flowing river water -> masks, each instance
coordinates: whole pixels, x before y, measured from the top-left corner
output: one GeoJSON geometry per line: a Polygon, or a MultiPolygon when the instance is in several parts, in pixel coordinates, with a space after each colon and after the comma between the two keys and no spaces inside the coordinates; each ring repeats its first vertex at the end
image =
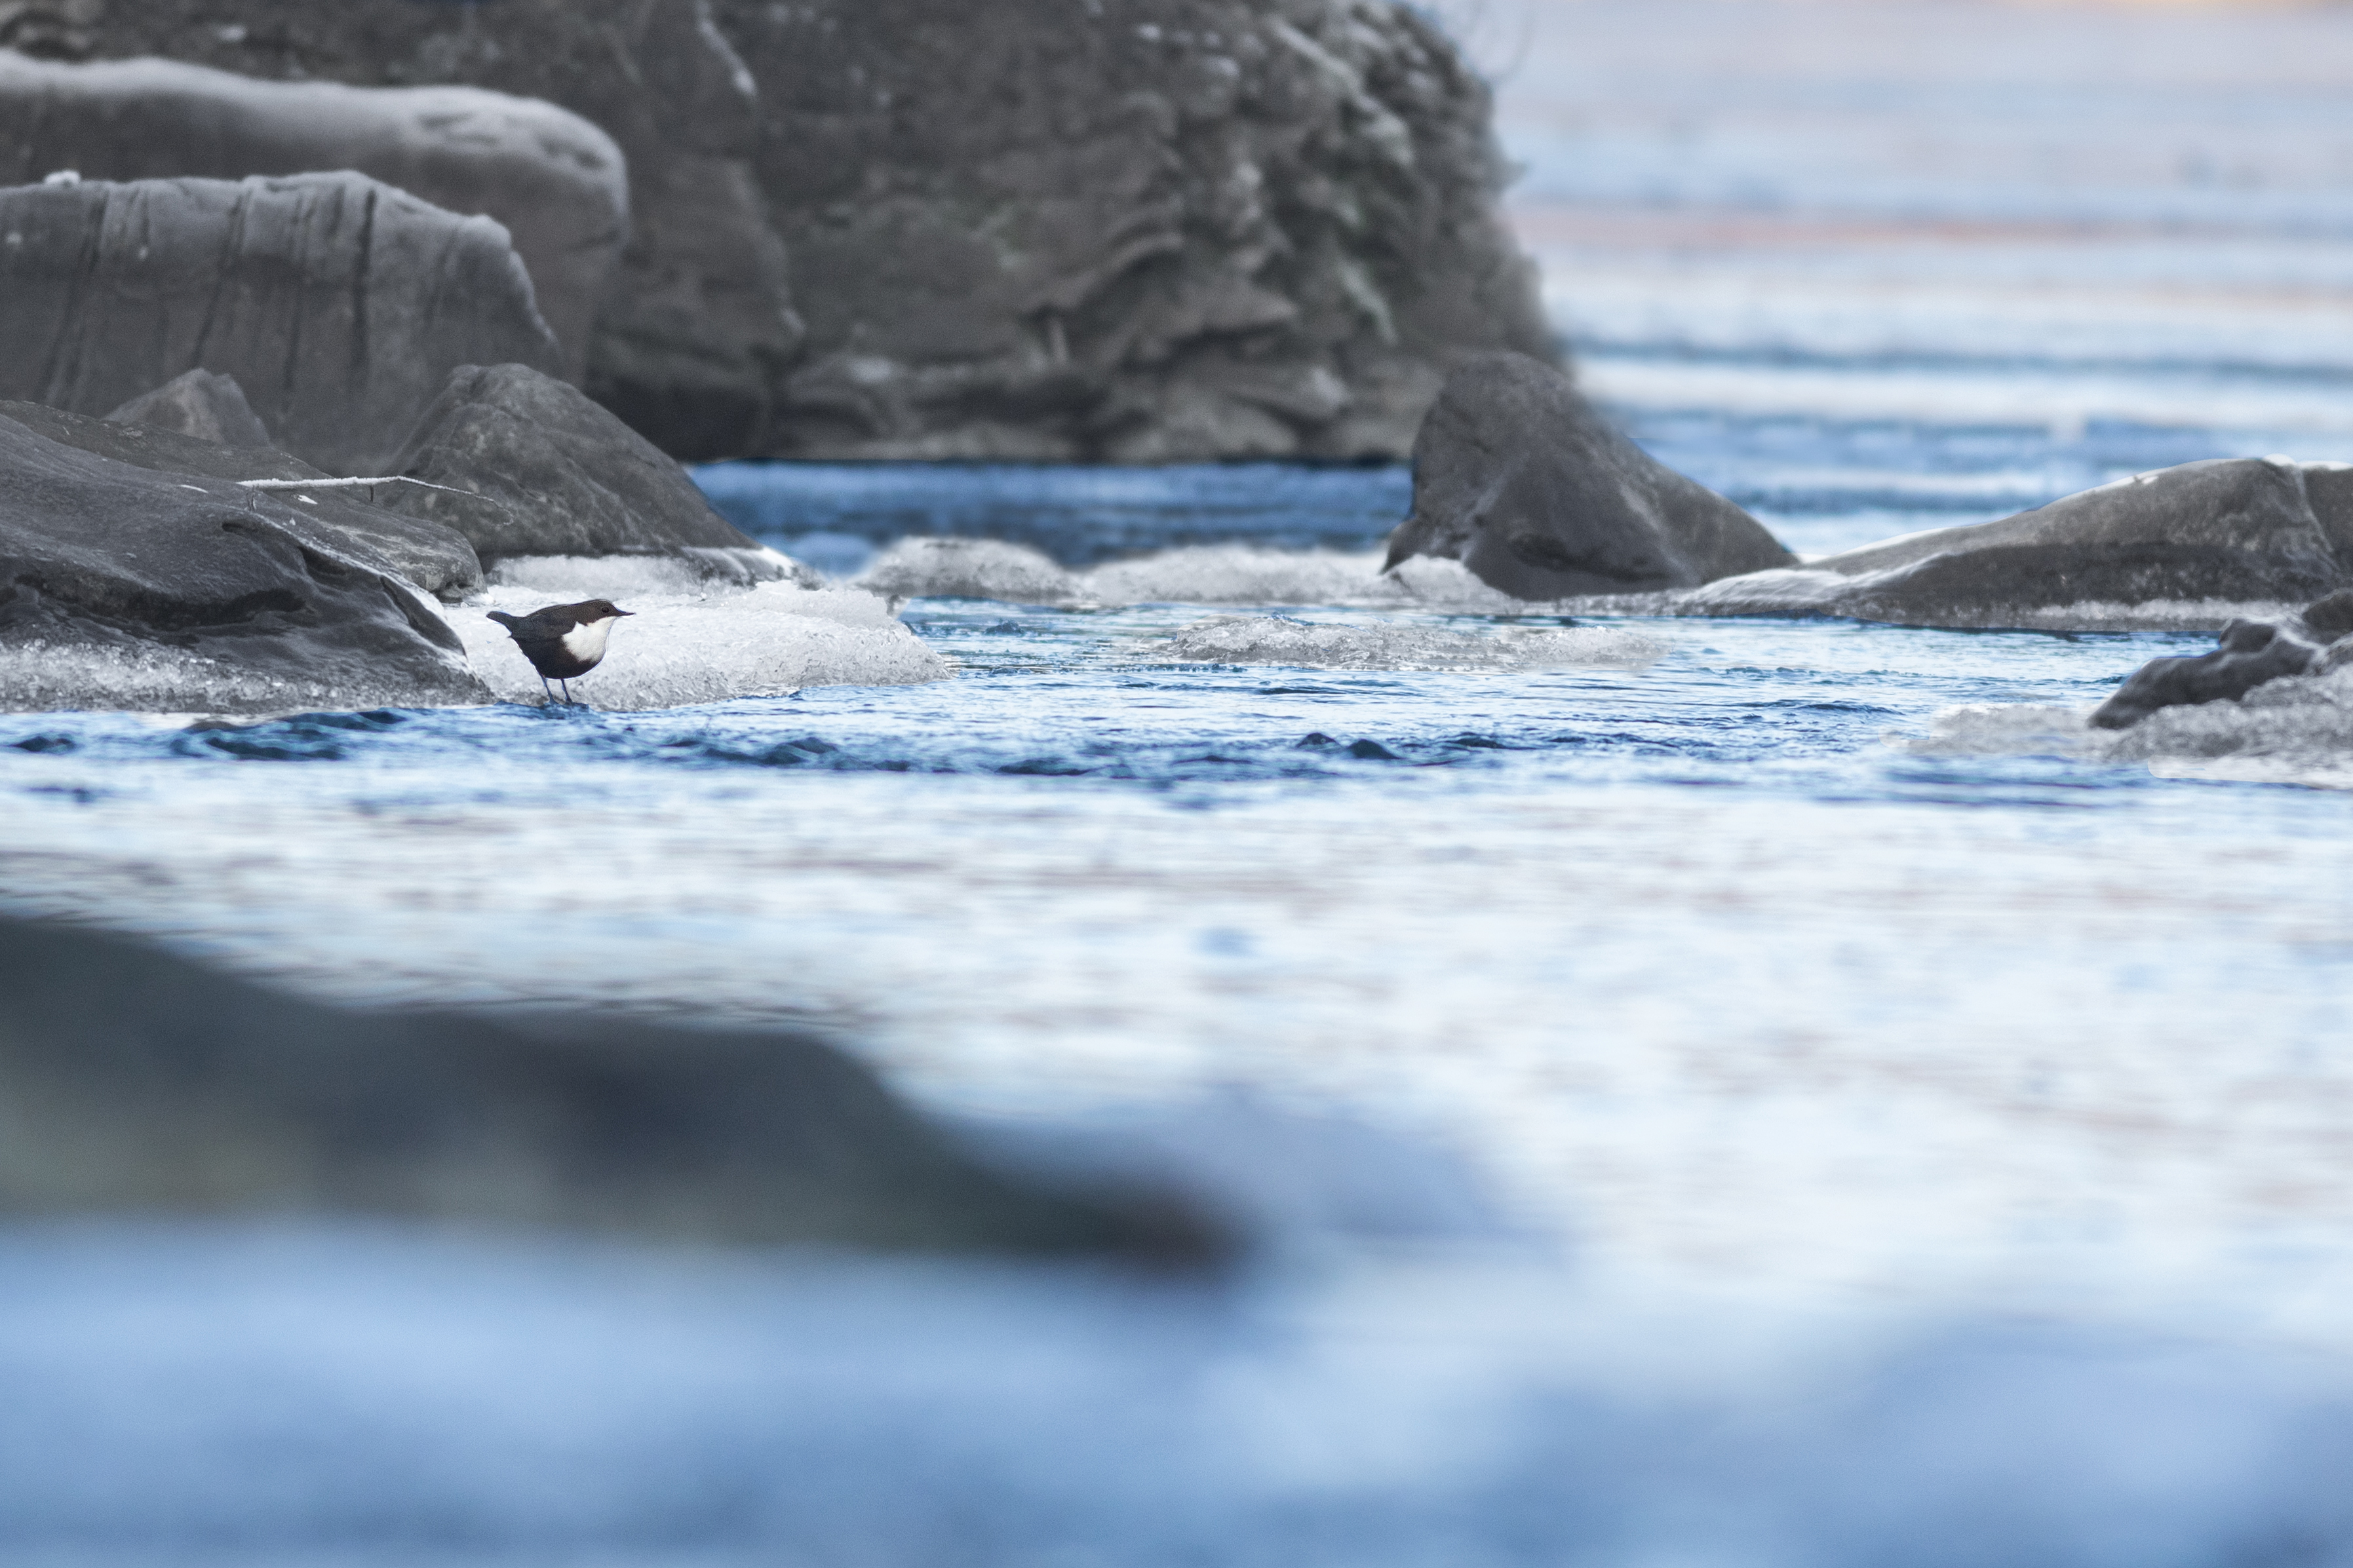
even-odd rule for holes
{"type": "MultiPolygon", "coordinates": [[[[11,905],[153,932],[251,973],[374,1005],[580,1005],[817,1024],[927,1106],[1039,1157],[1158,1163],[1258,1215],[1277,1261],[1228,1294],[1040,1270],[784,1257],[712,1259],[361,1228],[18,1227],[1,1236],[0,1536],[34,1562],[1087,1563],[2274,1563],[2353,1562],[2342,1480],[2353,1435],[2353,728],[2325,704],[2253,738],[2218,721],[2135,750],[2088,746],[2069,721],[2147,658],[2208,646],[2192,628],[2085,636],[1532,614],[1444,574],[1379,579],[1378,542],[1409,504],[1403,470],[720,468],[702,482],[745,528],[845,583],[780,620],[766,601],[572,562],[513,568],[492,604],[605,590],[646,610],[581,691],[600,706],[309,715],[230,728],[107,713],[0,718],[1,863],[11,905]],[[783,695],[691,701],[712,645],[733,639],[850,679],[783,695]]],[[[2337,13],[1675,4],[1538,5],[1486,17],[1510,145],[1531,167],[1515,206],[1592,389],[1658,457],[1739,499],[1802,554],[2011,511],[2136,470],[2221,454],[2353,458],[2353,138],[2329,117],[2353,71],[2353,26],[2337,13]]],[[[475,607],[452,610],[484,668],[510,654],[475,607]]]]}

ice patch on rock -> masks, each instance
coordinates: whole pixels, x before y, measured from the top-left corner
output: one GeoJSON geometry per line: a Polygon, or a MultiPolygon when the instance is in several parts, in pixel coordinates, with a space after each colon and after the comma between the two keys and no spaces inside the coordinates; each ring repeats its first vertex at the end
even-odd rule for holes
{"type": "Polygon", "coordinates": [[[2100,762],[2143,763],[2160,776],[2353,788],[2353,665],[2317,675],[2279,679],[2256,688],[2242,700],[2160,708],[2125,731],[2108,731],[2089,727],[2089,708],[2017,705],[1978,705],[1947,710],[1934,716],[1927,737],[1889,737],[1892,744],[1918,755],[2000,754],[2056,756],[2100,762]]]}
{"type": "Polygon", "coordinates": [[[1165,641],[1146,644],[1137,651],[1151,658],[1230,664],[1265,664],[1356,669],[1525,669],[1577,666],[1638,666],[1651,663],[1668,651],[1664,644],[1636,633],[1605,626],[1546,629],[1506,627],[1475,633],[1410,625],[1353,626],[1307,623],[1279,616],[1224,616],[1195,624],[1165,641]]]}
{"type": "Polygon", "coordinates": [[[445,706],[480,698],[454,655],[448,657],[449,680],[428,687],[396,678],[350,681],[300,679],[164,645],[114,646],[37,641],[0,645],[0,710],[32,712],[118,710],[178,714],[296,712],[307,710],[445,706]]]}
{"type": "MultiPolygon", "coordinates": [[[[898,621],[882,600],[856,589],[806,589],[778,581],[746,590],[711,590],[699,594],[637,592],[615,599],[632,615],[615,630],[604,663],[570,684],[574,699],[602,710],[653,710],[791,692],[810,686],[913,684],[944,678],[952,672],[945,662],[898,621]]],[[[541,680],[503,628],[486,618],[491,609],[523,615],[576,592],[496,582],[485,595],[448,612],[477,672],[501,700],[543,701],[541,680]]]]}
{"type": "Polygon", "coordinates": [[[620,598],[696,593],[715,584],[749,586],[765,582],[789,582],[809,589],[820,586],[823,579],[810,568],[774,550],[693,547],[671,555],[528,555],[500,558],[486,574],[489,583],[579,597],[620,598]]]}
{"type": "Polygon", "coordinates": [[[1019,604],[1059,605],[1083,597],[1079,579],[1039,552],[1023,546],[986,539],[921,537],[902,540],[882,553],[853,584],[872,593],[907,598],[925,597],[981,599],[1019,604]]]}

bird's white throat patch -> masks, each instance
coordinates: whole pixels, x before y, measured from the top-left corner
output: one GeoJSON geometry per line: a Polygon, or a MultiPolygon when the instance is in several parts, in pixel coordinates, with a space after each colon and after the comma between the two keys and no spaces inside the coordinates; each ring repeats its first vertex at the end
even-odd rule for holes
{"type": "Polygon", "coordinates": [[[607,616],[596,621],[578,625],[563,634],[561,640],[564,648],[575,658],[592,662],[600,658],[604,653],[610,629],[617,617],[607,616]]]}

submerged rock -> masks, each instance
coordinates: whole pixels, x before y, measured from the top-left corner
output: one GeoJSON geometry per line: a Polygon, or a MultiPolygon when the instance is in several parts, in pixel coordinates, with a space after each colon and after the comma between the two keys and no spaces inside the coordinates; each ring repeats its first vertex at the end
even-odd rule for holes
{"type": "Polygon", "coordinates": [[[502,224],[528,270],[539,311],[561,346],[564,367],[575,380],[585,369],[590,330],[629,229],[625,160],[611,138],[587,121],[549,103],[464,87],[356,89],[327,81],[280,82],[155,58],[79,64],[35,60],[0,50],[0,184],[30,184],[60,168],[106,181],[288,174],[353,169],[452,213],[486,215],[502,224]]]}
{"type": "Polygon", "coordinates": [[[2162,707],[2237,700],[2257,687],[2272,680],[2311,672],[2322,649],[2278,626],[2250,620],[2233,620],[2221,631],[2218,648],[2203,656],[2158,658],[2143,666],[2092,713],[2090,723],[2101,729],[2125,729],[2162,707]]]}
{"type": "MultiPolygon", "coordinates": [[[[445,525],[364,500],[367,490],[324,485],[317,489],[268,491],[284,523],[307,540],[376,571],[390,573],[443,598],[458,598],[482,586],[484,571],[469,540],[445,525]]],[[[164,389],[132,402],[102,420],[37,405],[0,402],[0,414],[48,440],[163,474],[231,482],[201,487],[202,493],[238,501],[237,481],[324,479],[321,471],[266,445],[238,447],[122,418],[208,374],[194,371],[164,389]]],[[[233,394],[237,384],[228,377],[210,377],[204,396],[216,396],[221,383],[233,394]]],[[[162,405],[170,413],[185,407],[176,395],[162,405]]],[[[379,497],[397,487],[374,487],[379,497]]]]}
{"type": "Polygon", "coordinates": [[[103,416],[107,422],[139,426],[150,430],[169,432],[220,446],[247,448],[275,448],[275,440],[252,408],[234,377],[199,369],[186,372],[163,386],[132,398],[103,416]]]}
{"type": "Polygon", "coordinates": [[[487,357],[560,369],[561,354],[534,305],[531,282],[501,227],[487,218],[459,216],[354,173],[225,182],[195,179],[44,184],[0,191],[0,396],[100,416],[195,367],[232,375],[284,449],[332,473],[383,474],[403,438],[457,365],[487,357]]]}
{"type": "MultiPolygon", "coordinates": [[[[396,706],[478,702],[489,695],[465,665],[461,643],[424,597],[301,505],[215,480],[205,482],[120,461],[49,439],[17,419],[0,416],[0,702],[17,710],[127,708],[214,711],[282,711],[293,708],[396,706]]],[[[90,421],[121,438],[136,439],[136,428],[90,421]]]]}
{"type": "Polygon", "coordinates": [[[1562,373],[1521,354],[1499,353],[1473,357],[1451,374],[1414,441],[1414,511],[1391,537],[1386,570],[1418,556],[1459,560],[1491,587],[1532,601],[1690,587],[1729,575],[1788,564],[1797,559],[1735,503],[1651,458],[1594,410],[1562,373]]]}
{"type": "Polygon", "coordinates": [[[744,584],[791,576],[794,563],[763,548],[719,515],[678,463],[578,390],[524,364],[459,365],[388,470],[441,488],[391,487],[384,504],[463,533],[487,564],[515,556],[663,555],[692,563],[704,575],[744,584]]]}
{"type": "Polygon", "coordinates": [[[1998,521],[1922,531],[1810,562],[1801,568],[1767,572],[1717,583],[1678,599],[1675,608],[1692,615],[1825,616],[1924,626],[2051,627],[2101,622],[2117,608],[2156,604],[2302,604],[2353,582],[2353,489],[2336,465],[2301,465],[2280,458],[2228,458],[2195,462],[2118,480],[1998,521]]]}
{"type": "Polygon", "coordinates": [[[193,1215],[341,1213],[605,1230],[669,1240],[751,1243],[807,1242],[1039,1253],[1131,1252],[1201,1262],[1215,1249],[1208,1230],[1170,1206],[1053,1191],[984,1164],[900,1105],[866,1069],[806,1035],[687,1030],[606,1016],[503,1017],[361,1014],[303,1001],[126,940],[16,920],[0,922],[0,1212],[40,1215],[118,1212],[193,1215]]]}
{"type": "Polygon", "coordinates": [[[461,82],[552,100],[597,122],[628,158],[634,231],[589,353],[589,390],[675,455],[1166,461],[1247,457],[1401,458],[1451,355],[1494,347],[1556,355],[1534,278],[1496,211],[1507,168],[1492,138],[1488,90],[1420,9],[1388,0],[1143,0],[972,7],[942,0],[514,0],[458,8],[396,0],[149,0],[111,8],[90,29],[98,54],[170,56],[252,75],[376,85],[461,82]]]}

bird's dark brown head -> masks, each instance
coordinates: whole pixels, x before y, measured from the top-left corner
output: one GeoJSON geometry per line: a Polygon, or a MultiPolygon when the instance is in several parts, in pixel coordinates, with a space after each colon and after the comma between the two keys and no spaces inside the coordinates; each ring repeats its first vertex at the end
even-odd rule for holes
{"type": "Polygon", "coordinates": [[[579,603],[570,607],[584,624],[608,617],[631,616],[635,613],[622,610],[609,601],[601,598],[579,603]]]}

